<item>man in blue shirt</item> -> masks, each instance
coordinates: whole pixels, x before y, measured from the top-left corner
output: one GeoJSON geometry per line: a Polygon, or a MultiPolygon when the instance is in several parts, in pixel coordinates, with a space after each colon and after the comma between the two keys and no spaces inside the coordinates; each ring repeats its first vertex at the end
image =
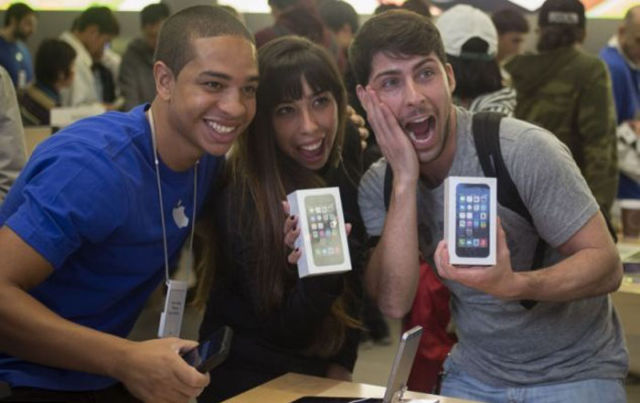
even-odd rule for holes
{"type": "Polygon", "coordinates": [[[618,128],[617,132],[619,165],[621,171],[618,192],[618,198],[640,198],[640,146],[638,139],[640,135],[640,6],[635,6],[628,10],[617,33],[600,52],[600,57],[607,65],[610,72],[617,115],[618,128]]]}
{"type": "Polygon", "coordinates": [[[606,47],[601,50],[600,56],[607,64],[610,70],[618,119],[618,123],[639,118],[640,108],[640,6],[635,6],[627,11],[623,23],[619,28],[617,35],[613,36],[606,47]]]}
{"type": "Polygon", "coordinates": [[[24,42],[35,32],[37,25],[37,18],[34,10],[24,3],[14,3],[7,10],[5,14],[5,26],[0,32],[0,63],[9,73],[16,89],[22,89],[33,80],[33,67],[31,55],[24,42]]]}
{"type": "Polygon", "coordinates": [[[197,6],[182,10],[167,20],[161,31],[153,70],[158,94],[151,105],[141,105],[126,113],[112,112],[80,121],[57,133],[38,147],[5,200],[0,213],[0,352],[0,380],[10,384],[14,393],[6,401],[125,402],[129,401],[186,402],[198,395],[209,382],[209,375],[199,373],[179,356],[198,343],[173,337],[134,343],[125,339],[149,295],[165,278],[165,253],[173,263],[192,228],[195,210],[199,210],[231,144],[253,119],[258,73],[253,35],[236,19],[219,7],[197,6]]]}

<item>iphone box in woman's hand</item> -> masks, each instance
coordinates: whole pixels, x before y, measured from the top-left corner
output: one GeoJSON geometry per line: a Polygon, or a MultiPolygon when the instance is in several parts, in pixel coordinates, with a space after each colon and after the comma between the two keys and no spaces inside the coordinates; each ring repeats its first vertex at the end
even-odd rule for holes
{"type": "Polygon", "coordinates": [[[488,266],[496,265],[496,213],[497,199],[496,194],[497,184],[495,178],[479,177],[448,177],[445,181],[445,189],[444,214],[445,218],[444,231],[450,258],[450,264],[455,265],[488,266]]]}
{"type": "Polygon", "coordinates": [[[295,191],[287,196],[290,207],[290,214],[298,216],[298,224],[301,228],[300,235],[294,245],[301,250],[302,254],[298,262],[299,277],[343,272],[351,270],[350,254],[349,253],[343,213],[339,191],[337,187],[309,189],[295,191]]]}

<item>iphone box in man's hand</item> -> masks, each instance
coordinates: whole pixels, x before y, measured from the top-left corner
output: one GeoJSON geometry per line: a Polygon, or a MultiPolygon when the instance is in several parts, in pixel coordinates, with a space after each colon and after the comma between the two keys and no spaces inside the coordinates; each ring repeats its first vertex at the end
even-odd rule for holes
{"type": "Polygon", "coordinates": [[[497,184],[495,178],[477,177],[449,177],[445,180],[444,223],[444,231],[450,258],[450,264],[455,265],[488,266],[496,265],[496,230],[497,184]]]}
{"type": "Polygon", "coordinates": [[[337,187],[309,189],[295,191],[287,196],[290,207],[290,213],[298,216],[298,224],[301,228],[301,233],[294,245],[301,250],[302,254],[298,262],[299,277],[343,272],[351,270],[350,254],[349,253],[343,213],[339,191],[337,187]]]}

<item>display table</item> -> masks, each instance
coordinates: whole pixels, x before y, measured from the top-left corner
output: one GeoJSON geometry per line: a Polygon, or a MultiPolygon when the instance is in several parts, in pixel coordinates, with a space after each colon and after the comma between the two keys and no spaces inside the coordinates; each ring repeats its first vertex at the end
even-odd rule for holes
{"type": "MultiPolygon", "coordinates": [[[[347,382],[292,373],[289,373],[250,390],[226,401],[236,403],[283,403],[290,402],[304,396],[345,397],[373,397],[382,398],[385,391],[384,387],[371,385],[347,382]]],[[[418,399],[436,399],[440,403],[467,403],[471,401],[412,392],[407,392],[403,397],[418,399]]]]}

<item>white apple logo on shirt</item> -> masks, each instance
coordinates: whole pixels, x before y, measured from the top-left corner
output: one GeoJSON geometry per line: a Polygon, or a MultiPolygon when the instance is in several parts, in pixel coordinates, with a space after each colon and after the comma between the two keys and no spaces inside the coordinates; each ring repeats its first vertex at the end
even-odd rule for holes
{"type": "Polygon", "coordinates": [[[184,228],[188,226],[189,224],[189,218],[186,216],[185,211],[185,207],[181,205],[183,204],[181,200],[180,199],[177,205],[172,211],[172,215],[175,223],[178,227],[179,228],[184,228]]]}

